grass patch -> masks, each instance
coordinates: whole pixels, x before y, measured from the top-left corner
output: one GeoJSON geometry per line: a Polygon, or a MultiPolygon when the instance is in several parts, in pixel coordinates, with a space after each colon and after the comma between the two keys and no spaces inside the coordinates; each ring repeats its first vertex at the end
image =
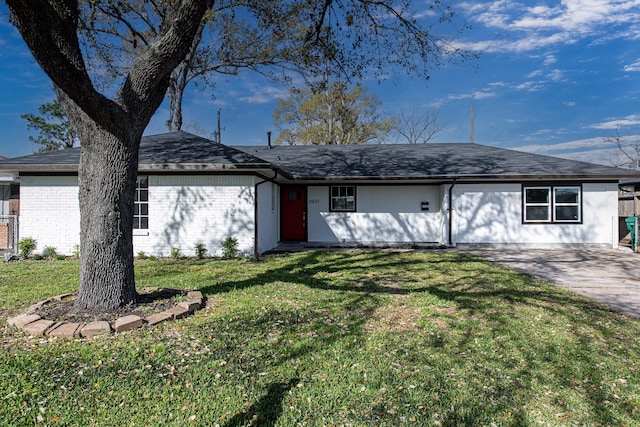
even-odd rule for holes
{"type": "MultiPolygon", "coordinates": [[[[267,257],[256,263],[239,260],[190,260],[136,261],[137,285],[202,290],[212,304],[192,317],[156,327],[85,341],[28,339],[20,332],[4,326],[0,356],[0,418],[8,425],[138,425],[301,426],[332,425],[635,425],[640,416],[639,322],[548,283],[465,254],[442,252],[352,252],[311,252],[267,257]]],[[[13,263],[0,266],[0,301],[2,320],[38,300],[76,289],[78,261],[50,263],[13,263]]]]}

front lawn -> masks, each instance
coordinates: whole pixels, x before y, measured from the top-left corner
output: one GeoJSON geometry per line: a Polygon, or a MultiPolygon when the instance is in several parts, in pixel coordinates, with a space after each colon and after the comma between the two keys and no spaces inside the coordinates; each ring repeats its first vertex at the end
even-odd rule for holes
{"type": "Polygon", "coordinates": [[[406,425],[637,425],[640,418],[640,322],[547,283],[466,254],[447,252],[354,251],[350,252],[312,252],[265,257],[261,262],[209,260],[201,261],[138,261],[136,266],[138,287],[155,286],[203,290],[210,306],[185,319],[118,335],[80,341],[32,338],[6,325],[6,319],[38,300],[76,289],[77,264],[73,261],[22,262],[0,265],[0,320],[3,332],[0,353],[0,419],[4,425],[124,426],[161,425],[241,426],[406,425]]]}

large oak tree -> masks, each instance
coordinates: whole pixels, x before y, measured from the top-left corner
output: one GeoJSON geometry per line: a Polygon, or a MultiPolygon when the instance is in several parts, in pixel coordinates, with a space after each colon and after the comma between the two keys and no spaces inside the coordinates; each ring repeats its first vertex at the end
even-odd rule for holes
{"type": "Polygon", "coordinates": [[[134,276],[132,235],[134,194],[138,164],[138,149],[143,132],[167,92],[172,72],[190,52],[203,19],[212,7],[228,6],[232,10],[253,12],[250,22],[258,27],[274,25],[290,36],[290,46],[298,54],[297,65],[308,68],[311,76],[331,69],[332,73],[357,78],[365,73],[386,74],[386,64],[399,66],[425,79],[432,67],[451,57],[464,57],[464,53],[450,48],[446,39],[435,37],[429,24],[450,22],[454,15],[438,1],[420,7],[429,9],[432,20],[428,23],[413,15],[412,2],[408,0],[208,0],[166,0],[166,14],[160,15],[157,34],[150,37],[146,45],[136,50],[115,90],[100,92],[94,76],[88,70],[86,56],[99,53],[83,46],[79,40],[81,15],[101,6],[122,4],[113,0],[6,0],[10,12],[10,18],[21,34],[38,63],[53,82],[59,102],[76,130],[82,147],[78,173],[81,222],[80,249],[80,285],[76,306],[80,309],[111,309],[134,301],[136,297],[134,276]]]}

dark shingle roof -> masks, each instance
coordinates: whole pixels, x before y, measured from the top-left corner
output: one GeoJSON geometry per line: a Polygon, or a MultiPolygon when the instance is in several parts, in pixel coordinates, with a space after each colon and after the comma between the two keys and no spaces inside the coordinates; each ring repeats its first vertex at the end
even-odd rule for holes
{"type": "MultiPolygon", "coordinates": [[[[148,136],[144,136],[141,141],[139,153],[139,164],[141,170],[150,169],[223,169],[246,168],[270,168],[269,164],[263,160],[247,153],[228,146],[217,144],[210,140],[182,131],[148,136]]],[[[76,170],[80,157],[81,148],[74,148],[59,151],[42,153],[10,159],[0,162],[0,169],[9,170],[76,170]]]]}
{"type": "Polygon", "coordinates": [[[310,146],[275,146],[270,149],[266,147],[236,147],[246,152],[262,158],[272,163],[293,179],[317,180],[326,179],[444,179],[456,178],[484,179],[613,178],[640,176],[637,172],[623,169],[481,145],[465,143],[430,143],[411,145],[310,146]]]}
{"type": "MultiPolygon", "coordinates": [[[[412,145],[305,146],[276,146],[272,148],[251,146],[235,147],[216,144],[209,140],[186,132],[175,132],[142,137],[139,155],[140,170],[203,170],[238,169],[251,170],[273,168],[278,169],[281,175],[294,180],[382,180],[408,180],[493,179],[497,180],[580,179],[627,179],[640,178],[640,173],[629,170],[498,148],[476,144],[435,143],[412,145]]],[[[32,155],[0,161],[0,171],[75,171],[79,162],[80,148],[32,155]]]]}

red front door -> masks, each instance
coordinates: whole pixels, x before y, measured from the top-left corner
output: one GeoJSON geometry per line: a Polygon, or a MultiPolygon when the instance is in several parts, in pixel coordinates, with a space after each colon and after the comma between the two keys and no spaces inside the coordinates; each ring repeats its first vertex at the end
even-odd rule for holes
{"type": "Polygon", "coordinates": [[[302,186],[281,186],[281,240],[286,241],[306,241],[307,236],[306,229],[306,187],[302,186]]]}

